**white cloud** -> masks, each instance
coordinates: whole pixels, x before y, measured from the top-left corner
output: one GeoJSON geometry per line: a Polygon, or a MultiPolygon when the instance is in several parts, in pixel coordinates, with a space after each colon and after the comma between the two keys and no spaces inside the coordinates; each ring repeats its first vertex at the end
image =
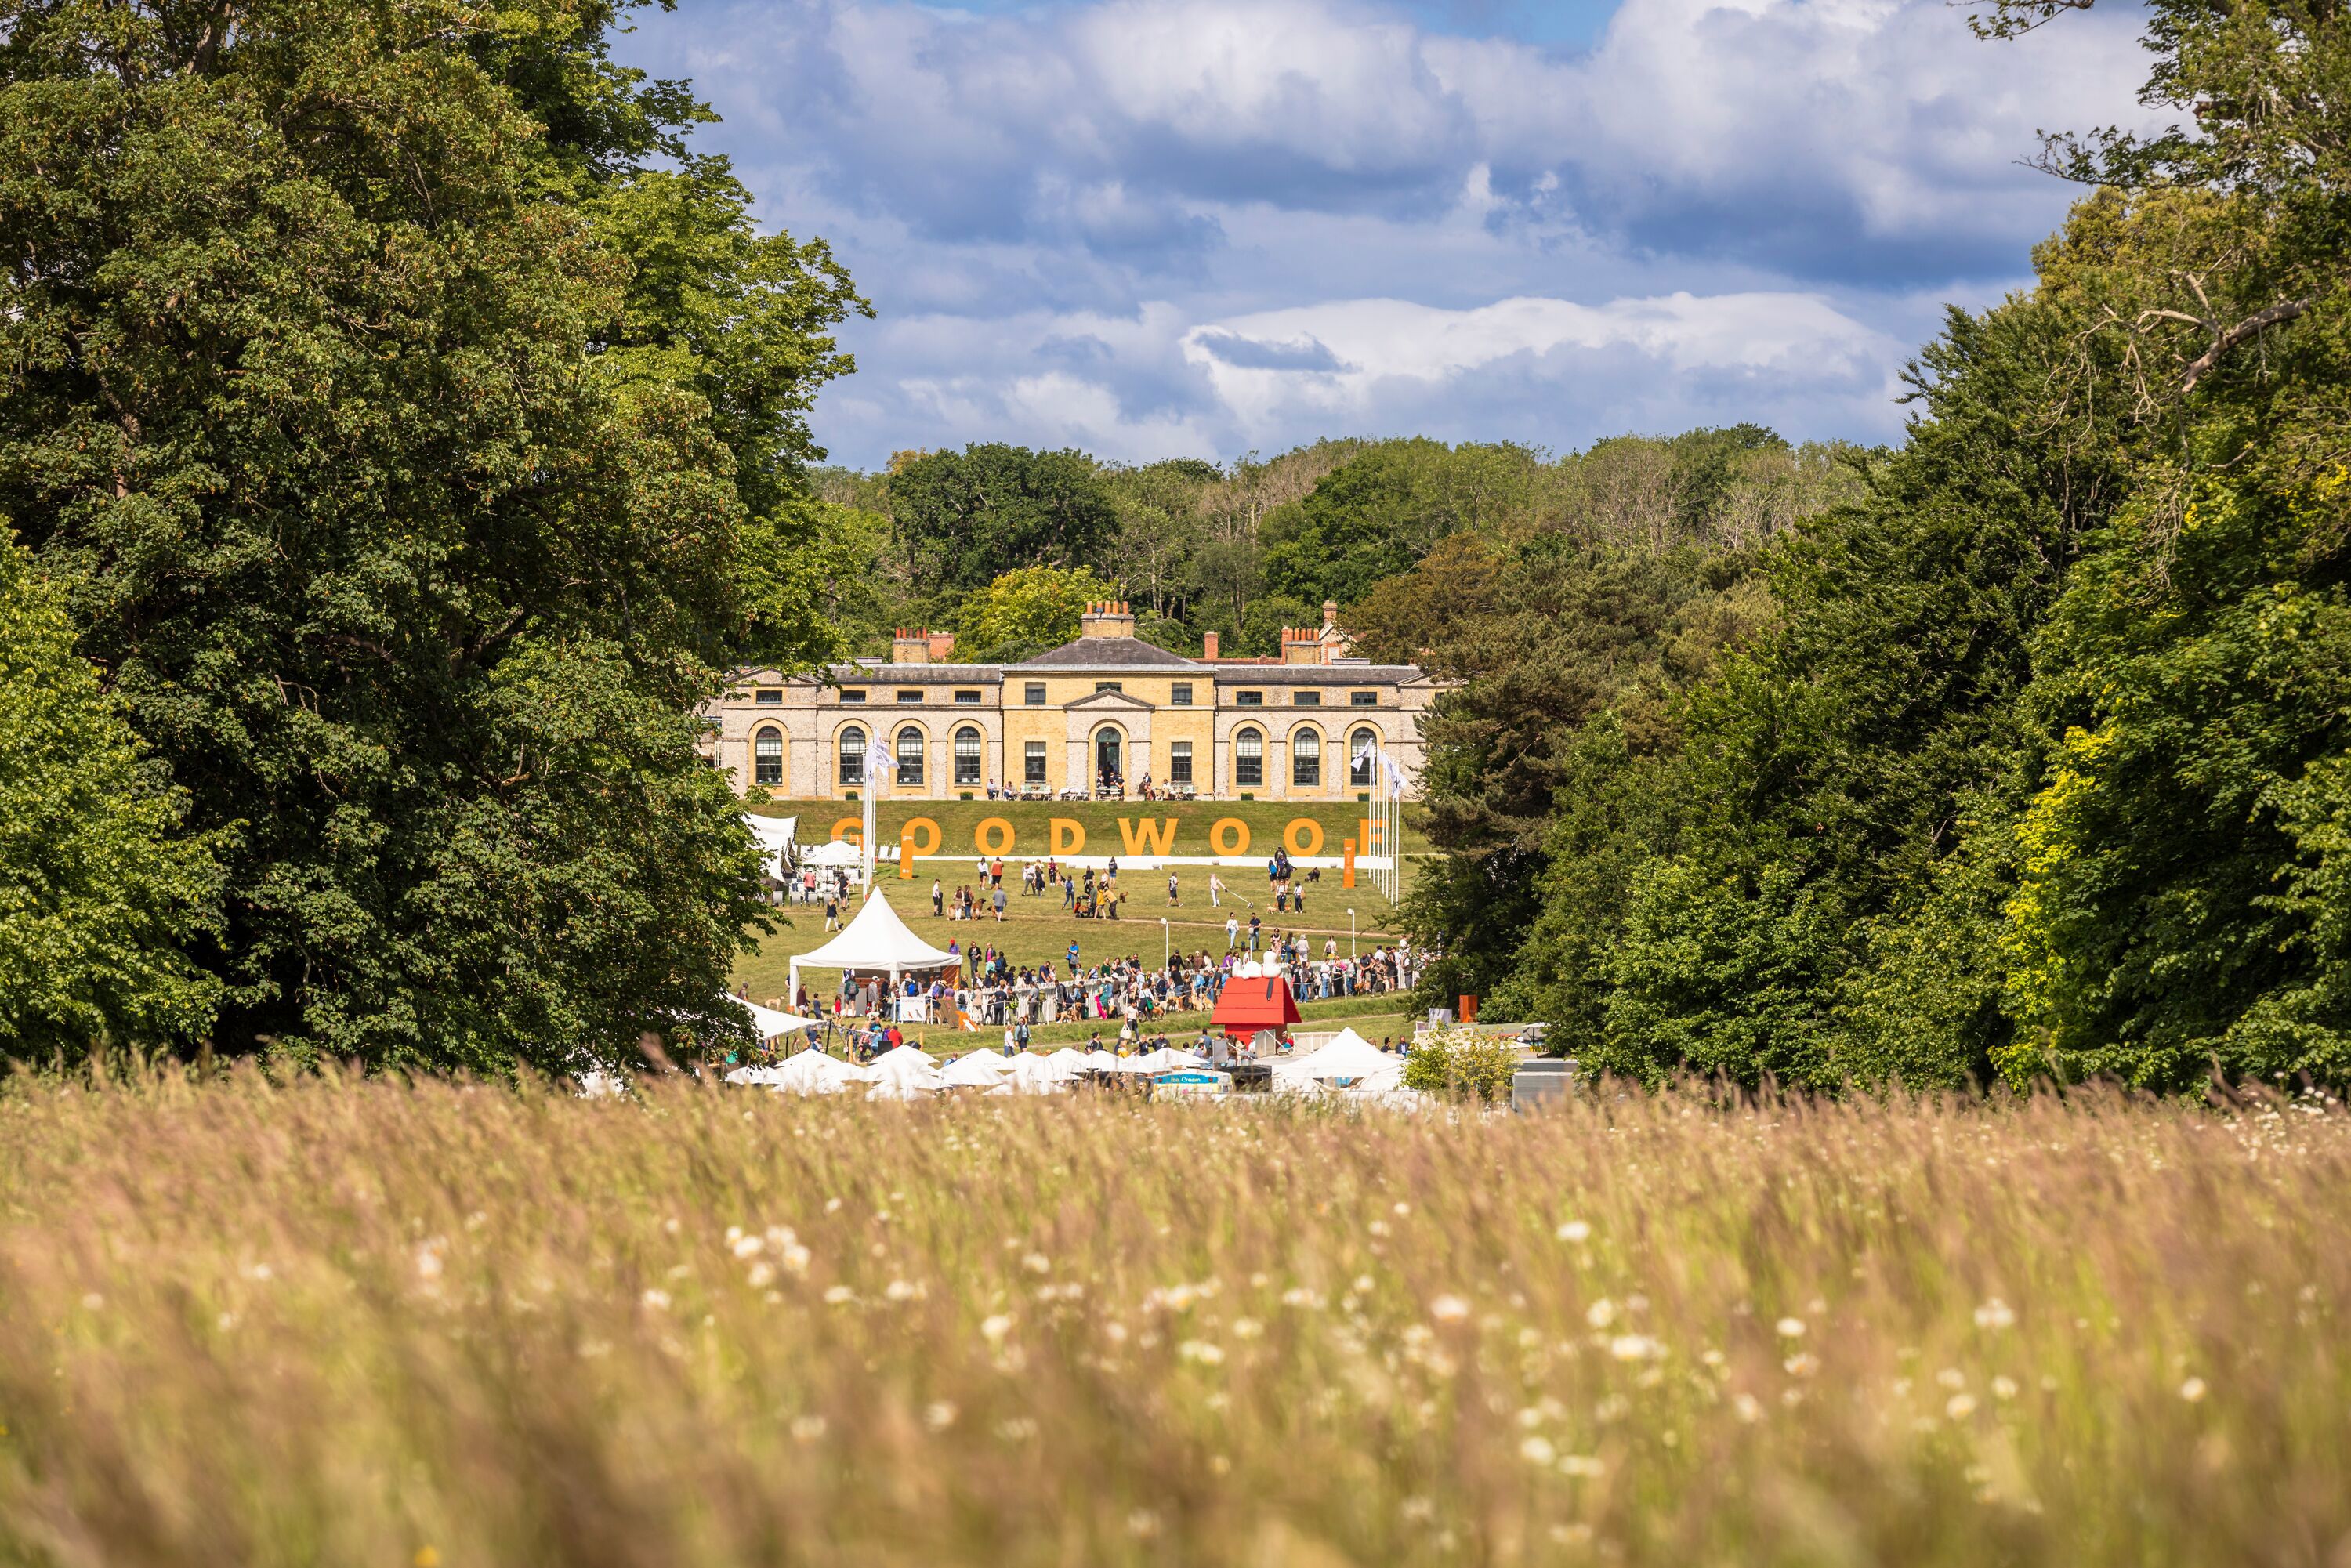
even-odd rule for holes
{"type": "Polygon", "coordinates": [[[883,316],[843,331],[862,370],[819,402],[818,432],[846,460],[872,464],[894,447],[985,438],[1085,446],[1111,457],[1230,454],[1347,431],[1524,439],[1563,447],[1618,430],[1763,418],[1795,434],[1896,435],[1889,377],[1952,294],[1979,302],[2023,272],[2026,247],[2056,223],[2073,192],[2017,165],[2041,129],[2137,121],[2137,13],[2100,8],[2010,45],[1980,44],[1942,0],[1625,0],[1587,53],[1426,30],[1369,0],[1098,0],[989,16],[887,0],[739,0],[732,8],[644,16],[637,60],[659,75],[690,75],[727,120],[703,140],[731,154],[775,221],[832,239],[883,316]]]}

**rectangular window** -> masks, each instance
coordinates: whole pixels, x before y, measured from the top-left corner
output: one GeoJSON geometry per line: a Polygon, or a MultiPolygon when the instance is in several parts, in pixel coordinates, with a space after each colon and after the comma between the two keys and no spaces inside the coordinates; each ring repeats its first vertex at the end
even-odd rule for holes
{"type": "Polygon", "coordinates": [[[783,699],[783,692],[779,689],[760,689],[756,692],[756,703],[761,705],[780,705],[783,699]]]}
{"type": "Polygon", "coordinates": [[[1046,685],[1041,682],[1029,682],[1025,685],[1024,701],[1029,706],[1043,706],[1046,702],[1046,685]]]}
{"type": "Polygon", "coordinates": [[[983,695],[978,690],[956,690],[954,695],[954,704],[960,706],[979,706],[983,695]]]}
{"type": "Polygon", "coordinates": [[[1047,784],[1047,744],[1042,741],[1027,741],[1024,746],[1024,780],[1027,785],[1040,786],[1047,784]]]}
{"type": "Polygon", "coordinates": [[[1176,683],[1171,685],[1171,706],[1187,706],[1193,705],[1193,688],[1190,683],[1176,683]]]}
{"type": "Polygon", "coordinates": [[[1170,744],[1169,781],[1174,784],[1189,785],[1194,782],[1192,742],[1187,741],[1176,741],[1170,744]]]}
{"type": "Polygon", "coordinates": [[[845,705],[862,705],[867,701],[867,693],[863,690],[843,689],[840,695],[840,701],[845,705]]]}
{"type": "Polygon", "coordinates": [[[1378,703],[1378,695],[1376,691],[1368,691],[1357,690],[1350,694],[1351,706],[1376,706],[1378,703]]]}
{"type": "Polygon", "coordinates": [[[1096,681],[1094,687],[1095,692],[1123,692],[1123,683],[1116,681],[1096,681]]]}
{"type": "Polygon", "coordinates": [[[924,703],[924,692],[919,689],[899,689],[896,694],[896,702],[902,706],[916,706],[924,703]]]}
{"type": "Polygon", "coordinates": [[[1321,706],[1321,693],[1317,690],[1298,690],[1293,693],[1293,706],[1321,706]]]}
{"type": "Polygon", "coordinates": [[[1263,706],[1263,692],[1244,691],[1236,694],[1236,706],[1263,706]]]}
{"type": "Polygon", "coordinates": [[[981,782],[982,738],[977,730],[967,727],[956,732],[953,743],[955,784],[958,786],[977,785],[981,782]]]}

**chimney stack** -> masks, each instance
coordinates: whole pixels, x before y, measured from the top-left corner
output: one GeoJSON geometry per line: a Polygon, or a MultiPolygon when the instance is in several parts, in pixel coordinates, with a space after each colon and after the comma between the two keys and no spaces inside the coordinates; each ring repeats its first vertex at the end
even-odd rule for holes
{"type": "Polygon", "coordinates": [[[1326,630],[1336,630],[1338,606],[1333,600],[1326,600],[1322,606],[1322,623],[1326,630]]]}
{"type": "Polygon", "coordinates": [[[925,665],[931,662],[932,638],[926,629],[902,628],[895,629],[893,645],[892,663],[896,665],[925,665]]]}
{"type": "Polygon", "coordinates": [[[1127,602],[1113,601],[1088,604],[1081,615],[1081,638],[1133,638],[1135,634],[1135,620],[1127,602]]]}
{"type": "Polygon", "coordinates": [[[1205,633],[1204,643],[1204,661],[1214,662],[1219,660],[1219,633],[1214,630],[1205,633]]]}
{"type": "Polygon", "coordinates": [[[1318,630],[1306,628],[1283,628],[1281,634],[1281,663],[1292,665],[1317,664],[1323,663],[1322,634],[1318,630]]]}
{"type": "Polygon", "coordinates": [[[928,654],[931,664],[940,664],[950,662],[956,639],[952,632],[932,632],[928,635],[928,654]]]}

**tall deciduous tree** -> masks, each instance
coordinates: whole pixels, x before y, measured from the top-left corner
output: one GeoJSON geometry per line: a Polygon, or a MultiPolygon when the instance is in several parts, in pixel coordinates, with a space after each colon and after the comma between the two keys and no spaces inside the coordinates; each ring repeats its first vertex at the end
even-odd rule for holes
{"type": "Polygon", "coordinates": [[[711,165],[667,180],[639,172],[691,107],[603,60],[605,11],[536,3],[487,13],[443,0],[393,7],[260,0],[0,0],[0,500],[62,589],[88,653],[191,800],[191,822],[232,842],[216,974],[225,1043],[488,1068],[629,1051],[643,1030],[737,1029],[720,990],[757,904],[756,856],[717,779],[694,758],[690,709],[747,643],[808,643],[791,513],[807,391],[841,364],[821,329],[854,301],[822,254],[755,239],[711,165]]]}

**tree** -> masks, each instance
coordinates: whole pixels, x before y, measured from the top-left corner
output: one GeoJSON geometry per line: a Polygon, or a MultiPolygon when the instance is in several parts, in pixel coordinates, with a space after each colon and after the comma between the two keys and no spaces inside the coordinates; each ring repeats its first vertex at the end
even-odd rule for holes
{"type": "Polygon", "coordinates": [[[796,402],[839,362],[817,329],[850,301],[819,257],[749,243],[738,217],[653,184],[633,215],[590,198],[643,165],[632,124],[683,115],[667,89],[636,93],[601,64],[603,14],[528,5],[489,16],[435,0],[394,10],[7,0],[0,18],[0,249],[9,257],[0,313],[0,498],[63,591],[82,647],[190,800],[193,829],[230,834],[222,934],[204,961],[223,985],[223,1043],[486,1069],[630,1052],[642,1031],[740,1032],[721,989],[758,904],[756,853],[720,781],[695,759],[689,713],[766,621],[789,625],[793,538],[751,508],[788,488],[796,402]],[[719,324],[740,314],[756,322],[745,369],[719,324]],[[600,223],[640,236],[643,267],[599,240],[600,223]],[[690,240],[701,256],[664,272],[651,253],[690,240]],[[634,287],[680,291],[667,317],[634,287]]]}
{"type": "Polygon", "coordinates": [[[961,451],[921,455],[893,472],[887,487],[897,537],[913,584],[964,592],[1017,567],[1079,568],[1099,559],[1116,532],[1117,517],[1094,463],[1076,452],[1040,453],[1002,444],[975,444],[961,451]]]}
{"type": "Polygon", "coordinates": [[[1078,637],[1081,614],[1088,604],[1116,597],[1118,586],[1084,570],[1034,567],[1002,574],[964,600],[957,634],[959,656],[981,661],[1009,662],[1028,657],[1078,637]]]}
{"type": "Polygon", "coordinates": [[[99,1042],[187,1045],[204,1034],[219,999],[220,983],[189,959],[187,946],[218,935],[220,877],[215,840],[184,832],[185,796],[160,781],[89,664],[73,651],[70,629],[55,593],[36,579],[29,556],[0,529],[0,1057],[74,1059],[99,1042]]]}

